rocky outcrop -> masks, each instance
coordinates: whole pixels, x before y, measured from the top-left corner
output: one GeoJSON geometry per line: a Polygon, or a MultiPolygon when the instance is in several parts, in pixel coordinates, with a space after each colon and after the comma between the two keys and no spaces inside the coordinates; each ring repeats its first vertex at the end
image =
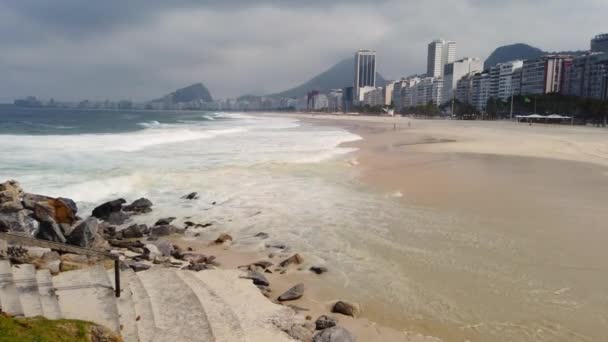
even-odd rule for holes
{"type": "Polygon", "coordinates": [[[136,214],[143,214],[151,212],[152,210],[153,203],[148,199],[144,198],[140,198],[131,203],[131,204],[124,206],[123,211],[136,214]]]}
{"type": "Polygon", "coordinates": [[[123,198],[118,199],[104,203],[94,209],[91,215],[102,220],[107,220],[112,213],[121,211],[123,206],[126,202],[123,198]]]}
{"type": "Polygon", "coordinates": [[[98,231],[98,227],[99,221],[94,217],[90,217],[85,220],[78,222],[74,227],[70,233],[67,240],[69,244],[87,248],[91,246],[97,235],[98,231]]]}

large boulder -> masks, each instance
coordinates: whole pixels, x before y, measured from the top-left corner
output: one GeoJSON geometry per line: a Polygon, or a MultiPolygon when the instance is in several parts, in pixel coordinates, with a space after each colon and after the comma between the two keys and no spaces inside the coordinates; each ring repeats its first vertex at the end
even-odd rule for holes
{"type": "Polygon", "coordinates": [[[148,228],[145,224],[134,224],[124,229],[119,232],[120,236],[127,239],[136,238],[141,238],[146,234],[149,229],[148,228]]]}
{"type": "Polygon", "coordinates": [[[303,283],[299,283],[285,292],[281,295],[278,298],[279,301],[289,301],[298,299],[302,297],[304,293],[304,285],[303,283]]]}
{"type": "Polygon", "coordinates": [[[87,248],[92,246],[93,242],[98,235],[98,229],[99,221],[94,217],[90,217],[85,220],[77,222],[73,228],[72,228],[67,240],[69,244],[87,248]]]}
{"type": "Polygon", "coordinates": [[[169,225],[177,218],[175,217],[165,217],[167,218],[162,218],[156,221],[154,225],[156,226],[169,225]]]}
{"type": "Polygon", "coordinates": [[[116,225],[121,225],[128,221],[130,217],[125,213],[121,211],[111,212],[110,214],[106,220],[109,224],[116,225]]]}
{"type": "Polygon", "coordinates": [[[38,222],[29,216],[30,212],[27,210],[21,210],[16,212],[4,213],[0,213],[0,231],[8,232],[23,233],[28,236],[34,236],[39,226],[38,222]]]}
{"type": "Polygon", "coordinates": [[[39,239],[63,243],[67,243],[67,240],[58,224],[52,220],[47,220],[49,221],[44,221],[40,222],[39,227],[36,233],[35,237],[39,239]]]}
{"type": "Polygon", "coordinates": [[[34,210],[36,203],[43,202],[47,202],[52,199],[51,197],[35,194],[28,193],[24,193],[22,197],[22,203],[25,208],[30,210],[34,210]]]}
{"type": "Polygon", "coordinates": [[[313,338],[313,342],[355,342],[356,340],[350,332],[343,328],[335,326],[318,332],[313,338]]]}
{"type": "Polygon", "coordinates": [[[94,209],[91,215],[102,220],[107,220],[111,213],[117,212],[122,210],[122,206],[127,202],[121,198],[115,200],[104,203],[94,209]]]}
{"type": "Polygon", "coordinates": [[[9,180],[3,183],[0,183],[0,203],[15,201],[15,200],[20,201],[23,195],[23,191],[20,185],[17,181],[13,180],[9,180]]]}
{"type": "Polygon", "coordinates": [[[66,224],[70,225],[75,222],[76,218],[75,204],[71,200],[65,199],[56,199],[50,198],[44,201],[35,202],[33,206],[34,216],[35,219],[41,222],[43,221],[50,222],[51,220],[58,224],[66,224]]]}
{"type": "Polygon", "coordinates": [[[123,209],[123,211],[138,214],[148,213],[152,211],[151,206],[152,208],[153,204],[149,199],[144,198],[140,198],[131,203],[132,204],[126,205],[123,209]]]}

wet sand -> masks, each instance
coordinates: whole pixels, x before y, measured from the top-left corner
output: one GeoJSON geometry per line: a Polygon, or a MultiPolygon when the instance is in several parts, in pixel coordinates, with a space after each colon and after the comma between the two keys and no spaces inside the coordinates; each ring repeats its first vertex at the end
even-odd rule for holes
{"type": "Polygon", "coordinates": [[[403,295],[412,306],[396,308],[384,303],[365,303],[367,317],[382,324],[433,335],[449,341],[596,341],[605,339],[608,328],[608,250],[606,246],[608,239],[608,131],[595,128],[491,122],[435,121],[387,118],[319,116],[300,115],[305,122],[342,127],[363,137],[362,141],[346,144],[360,149],[355,154],[362,181],[374,188],[398,199],[404,207],[430,211],[445,222],[436,226],[420,225],[416,231],[393,227],[394,240],[403,245],[402,249],[377,249],[376,254],[396,264],[412,284],[403,284],[403,295]]]}

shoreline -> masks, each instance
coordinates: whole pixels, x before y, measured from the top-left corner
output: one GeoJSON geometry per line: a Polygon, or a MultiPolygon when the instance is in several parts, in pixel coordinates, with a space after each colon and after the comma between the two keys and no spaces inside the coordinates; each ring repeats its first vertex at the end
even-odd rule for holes
{"type": "MultiPolygon", "coordinates": [[[[361,136],[362,140],[344,143],[340,147],[357,148],[353,154],[360,181],[400,203],[405,208],[431,209],[438,215],[458,221],[431,232],[438,238],[423,241],[427,249],[448,248],[454,250],[440,253],[459,261],[457,267],[466,269],[465,276],[453,274],[453,266],[435,265],[429,270],[425,260],[414,254],[403,257],[408,275],[424,288],[437,293],[436,300],[447,302],[445,317],[424,315],[414,319],[381,319],[381,312],[373,312],[371,318],[385,325],[403,328],[447,340],[496,340],[477,328],[496,324],[482,321],[490,318],[516,326],[522,316],[515,313],[526,311],[528,293],[543,292],[542,302],[564,304],[544,322],[538,321],[548,313],[539,305],[526,315],[528,323],[512,332],[515,340],[544,328],[545,334],[534,339],[547,340],[573,335],[573,340],[598,337],[603,323],[597,322],[590,324],[583,319],[572,321],[568,316],[568,303],[578,303],[581,318],[606,314],[605,310],[587,301],[585,289],[597,281],[595,276],[571,268],[597,267],[601,270],[602,247],[595,240],[607,215],[597,213],[601,206],[590,201],[608,201],[608,147],[605,130],[586,127],[543,125],[530,126],[507,122],[474,122],[425,120],[385,117],[313,115],[294,115],[309,124],[341,128],[361,136]],[[471,287],[481,290],[480,284],[499,282],[509,291],[512,305],[497,299],[485,289],[476,295],[460,293],[460,288],[471,287]],[[529,277],[528,272],[543,273],[533,281],[547,283],[540,285],[517,284],[510,279],[529,277]],[[513,307],[503,313],[493,312],[478,301],[513,307]],[[595,235],[580,235],[577,228],[581,224],[595,235]],[[520,263],[529,263],[530,257],[539,259],[533,265],[521,267],[520,263]],[[494,239],[504,244],[494,253],[494,239]],[[473,233],[486,238],[469,242],[473,233]],[[488,268],[482,272],[474,271],[475,267],[488,268]],[[447,244],[453,234],[458,239],[447,244]],[[542,264],[558,264],[548,269],[542,264]],[[527,247],[536,241],[540,247],[527,247]],[[474,310],[462,316],[463,309],[474,310]],[[576,281],[570,281],[569,277],[582,277],[576,281]],[[551,325],[561,325],[565,328],[556,329],[551,325]],[[562,254],[570,256],[571,260],[564,259],[562,254]],[[443,234],[450,234],[446,242],[443,234]],[[437,285],[443,282],[454,285],[437,285]]],[[[593,285],[593,297],[600,296],[600,289],[593,285]]]]}

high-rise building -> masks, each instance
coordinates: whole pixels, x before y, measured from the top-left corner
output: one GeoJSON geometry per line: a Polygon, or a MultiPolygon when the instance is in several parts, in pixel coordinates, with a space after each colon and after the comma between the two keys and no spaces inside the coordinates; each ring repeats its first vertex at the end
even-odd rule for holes
{"type": "Polygon", "coordinates": [[[456,43],[452,41],[439,40],[432,41],[428,46],[427,63],[427,77],[441,77],[444,73],[444,66],[455,61],[456,55],[456,43]]]}
{"type": "Polygon", "coordinates": [[[567,69],[566,75],[561,92],[564,94],[588,98],[607,99],[608,95],[608,53],[590,53],[585,55],[574,58],[571,65],[565,69],[567,69]]]}
{"type": "Polygon", "coordinates": [[[473,77],[471,88],[471,104],[476,107],[478,111],[484,113],[486,109],[488,99],[490,98],[491,78],[490,73],[486,72],[478,73],[473,77]]]}
{"type": "Polygon", "coordinates": [[[513,81],[513,76],[515,72],[523,67],[523,61],[519,60],[498,64],[499,70],[498,89],[497,98],[498,98],[504,101],[510,98],[516,91],[519,91],[518,87],[513,81]]]}
{"type": "Polygon", "coordinates": [[[606,34],[600,34],[594,37],[591,41],[591,52],[604,52],[608,53],[608,33],[604,33],[606,34]]]}
{"type": "Polygon", "coordinates": [[[354,88],[356,100],[361,101],[363,100],[361,92],[361,88],[369,87],[376,88],[376,52],[372,50],[360,50],[355,53],[354,88]]]}
{"type": "Polygon", "coordinates": [[[570,61],[573,57],[566,55],[547,55],[534,59],[524,61],[522,70],[521,91],[522,95],[535,94],[544,94],[560,92],[560,88],[563,82],[564,72],[564,61],[570,61]]]}
{"type": "Polygon", "coordinates": [[[445,103],[452,100],[458,81],[465,76],[472,73],[477,73],[483,71],[483,62],[478,58],[465,58],[448,64],[447,63],[444,69],[443,85],[442,98],[441,103],[445,103]]]}

